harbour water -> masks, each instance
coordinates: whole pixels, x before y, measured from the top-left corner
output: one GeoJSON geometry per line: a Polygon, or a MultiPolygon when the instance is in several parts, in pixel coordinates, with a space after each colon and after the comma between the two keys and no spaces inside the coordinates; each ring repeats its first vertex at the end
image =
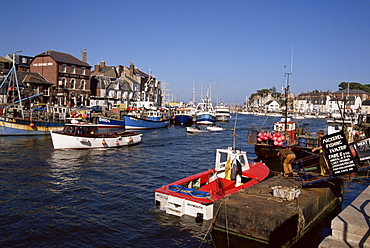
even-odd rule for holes
{"type": "MultiPolygon", "coordinates": [[[[208,132],[188,135],[184,126],[172,126],[167,129],[149,130],[144,131],[142,144],[118,149],[53,151],[50,136],[20,137],[0,137],[0,247],[182,247],[227,247],[232,241],[235,247],[245,247],[245,240],[229,237],[213,233],[216,237],[209,235],[208,223],[198,224],[191,218],[170,216],[157,210],[154,203],[154,189],[179,179],[214,167],[215,149],[227,147],[232,145],[235,114],[229,123],[219,123],[228,130],[220,132],[208,132]]],[[[237,128],[237,148],[247,151],[250,160],[255,158],[253,146],[249,145],[247,140],[248,128],[255,126],[269,126],[278,119],[244,115],[238,115],[237,128]]],[[[370,184],[370,178],[366,175],[350,181],[346,186],[342,208],[347,205],[370,184]]],[[[326,128],[326,120],[300,120],[301,123],[310,123],[311,132],[326,128]]],[[[330,222],[313,234],[320,239],[329,233],[330,222]]]]}

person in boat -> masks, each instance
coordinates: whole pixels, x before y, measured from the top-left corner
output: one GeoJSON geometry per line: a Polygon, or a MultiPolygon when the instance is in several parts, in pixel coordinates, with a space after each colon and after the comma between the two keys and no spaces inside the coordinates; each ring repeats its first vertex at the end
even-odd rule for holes
{"type": "Polygon", "coordinates": [[[324,132],[323,130],[319,130],[318,132],[319,142],[319,146],[315,148],[312,149],[312,153],[313,152],[319,151],[319,162],[321,173],[320,171],[321,176],[325,176],[327,168],[327,164],[325,159],[324,157],[322,141],[324,136],[324,132]]]}
{"type": "Polygon", "coordinates": [[[296,154],[292,151],[291,147],[287,147],[284,149],[280,149],[277,155],[283,157],[283,175],[285,178],[292,177],[293,177],[293,175],[292,164],[296,157],[296,154]]]}

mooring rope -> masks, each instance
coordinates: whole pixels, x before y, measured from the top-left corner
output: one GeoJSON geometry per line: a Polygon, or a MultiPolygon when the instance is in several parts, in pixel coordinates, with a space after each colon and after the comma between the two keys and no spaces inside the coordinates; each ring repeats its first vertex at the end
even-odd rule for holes
{"type": "MultiPolygon", "coordinates": [[[[227,199],[228,200],[230,195],[226,195],[221,201],[221,202],[215,214],[214,215],[212,222],[209,227],[200,245],[199,244],[199,248],[200,248],[210,232],[216,220],[216,218],[219,212],[221,207],[224,204],[222,203],[226,203],[227,199]]],[[[213,243],[213,238],[212,241],[213,243]]]]}

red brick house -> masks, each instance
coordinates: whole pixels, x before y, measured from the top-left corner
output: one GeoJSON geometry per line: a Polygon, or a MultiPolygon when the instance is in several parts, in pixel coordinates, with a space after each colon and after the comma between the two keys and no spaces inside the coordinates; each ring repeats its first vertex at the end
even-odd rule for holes
{"type": "Polygon", "coordinates": [[[40,54],[36,55],[30,66],[30,71],[39,73],[46,79],[53,84],[49,91],[49,95],[50,97],[49,102],[61,106],[88,106],[90,97],[90,82],[91,66],[86,61],[86,50],[82,52],[83,60],[81,60],[69,54],[49,50],[40,54]]]}

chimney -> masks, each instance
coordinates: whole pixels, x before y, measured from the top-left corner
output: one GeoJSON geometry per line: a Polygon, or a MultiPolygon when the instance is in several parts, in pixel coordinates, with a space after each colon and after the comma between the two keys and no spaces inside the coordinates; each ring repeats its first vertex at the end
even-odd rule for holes
{"type": "Polygon", "coordinates": [[[87,52],[85,47],[84,50],[82,52],[82,61],[85,62],[87,61],[87,52]]]}
{"type": "Polygon", "coordinates": [[[100,69],[100,66],[98,65],[93,66],[96,67],[94,69],[94,73],[99,73],[100,69]]]}
{"type": "Polygon", "coordinates": [[[107,67],[105,65],[105,61],[103,60],[101,60],[100,65],[100,67],[107,67]]]}
{"type": "Polygon", "coordinates": [[[130,63],[130,77],[133,77],[134,73],[134,63],[130,63]]]}

